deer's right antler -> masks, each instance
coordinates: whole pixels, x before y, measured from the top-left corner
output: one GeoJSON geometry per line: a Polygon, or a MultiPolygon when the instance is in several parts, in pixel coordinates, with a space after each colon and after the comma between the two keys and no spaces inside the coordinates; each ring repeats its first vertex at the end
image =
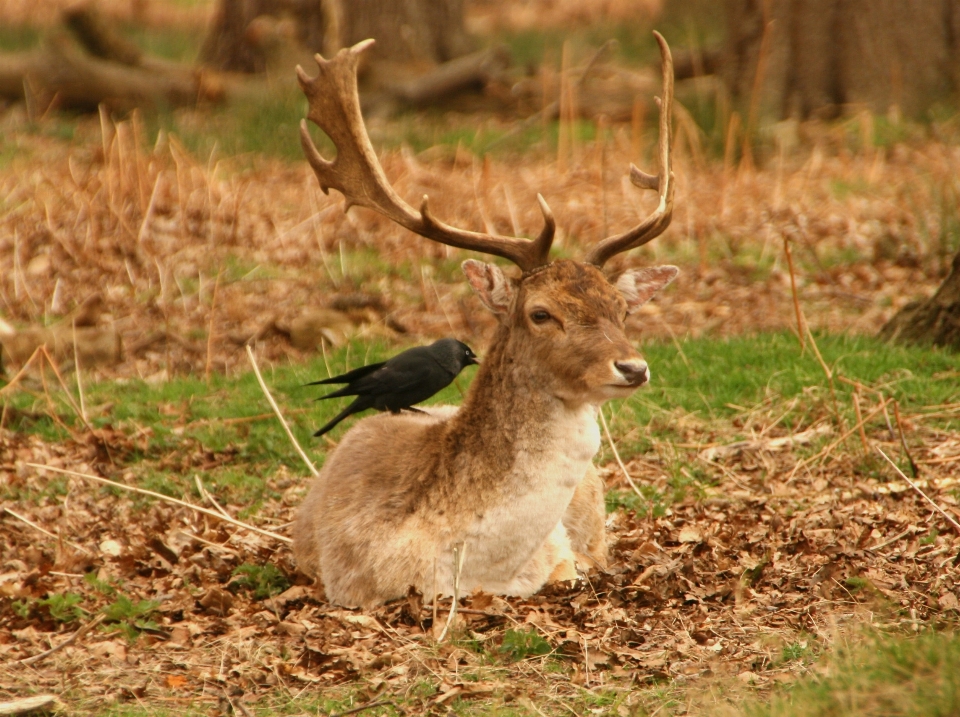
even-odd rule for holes
{"type": "Polygon", "coordinates": [[[303,149],[325,193],[334,188],[344,195],[347,206],[360,205],[374,210],[413,232],[439,243],[503,257],[518,265],[525,272],[547,264],[555,229],[554,217],[541,195],[537,198],[546,223],[539,236],[532,240],[473,232],[449,226],[430,215],[425,195],[419,213],[405,202],[390,185],[375,154],[363,123],[357,89],[357,67],[361,54],[375,42],[371,38],[339,52],[331,61],[316,55],[319,72],[316,78],[309,78],[301,67],[297,67],[298,78],[309,104],[308,118],[320,127],[332,140],[338,155],[331,161],[322,157],[311,139],[305,120],[301,122],[300,132],[303,149]]]}

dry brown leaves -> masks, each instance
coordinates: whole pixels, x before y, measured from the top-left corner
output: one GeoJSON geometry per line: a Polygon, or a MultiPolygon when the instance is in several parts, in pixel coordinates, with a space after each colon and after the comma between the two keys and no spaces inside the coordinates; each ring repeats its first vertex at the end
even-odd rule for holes
{"type": "MultiPolygon", "coordinates": [[[[0,470],[9,492],[47,489],[48,498],[5,504],[37,527],[6,513],[0,519],[0,694],[19,695],[39,689],[87,706],[142,699],[153,703],[220,699],[225,692],[246,698],[348,684],[362,697],[411,699],[411,686],[425,682],[434,688],[418,698],[423,709],[438,708],[452,699],[505,699],[562,704],[580,689],[627,689],[662,679],[686,681],[727,674],[760,686],[793,678],[813,656],[848,626],[866,622],[882,628],[914,630],[957,623],[960,536],[901,480],[877,481],[875,464],[854,452],[833,455],[817,466],[794,472],[798,458],[788,445],[767,451],[755,444],[701,465],[707,493],[672,505],[661,518],[641,518],[621,510],[610,515],[611,569],[574,585],[555,585],[528,599],[474,595],[464,599],[450,640],[435,642],[450,605],[442,602],[436,627],[431,610],[417,594],[373,611],[347,610],[328,604],[297,574],[286,546],[160,501],[145,505],[69,478],[50,496],[51,473],[42,477],[22,464],[34,461],[88,472],[100,463],[85,442],[46,443],[35,437],[5,433],[0,434],[0,470]],[[59,645],[116,598],[104,584],[133,600],[157,600],[152,622],[130,641],[121,622],[107,622],[33,665],[19,662],[59,645]],[[295,583],[276,598],[257,599],[232,574],[242,564],[275,565],[295,583]],[[536,630],[555,651],[552,657],[512,661],[499,651],[506,630],[536,630]],[[60,622],[40,607],[21,614],[14,606],[68,593],[82,594],[86,615],[60,622]],[[563,670],[546,669],[545,659],[561,662],[563,670]],[[82,577],[88,572],[98,578],[97,586],[82,577]]],[[[960,436],[917,427],[911,435],[915,458],[923,467],[920,485],[946,510],[959,518],[960,436]]],[[[267,478],[283,491],[283,500],[266,504],[254,521],[273,530],[291,519],[303,492],[303,482],[283,473],[267,478]]],[[[668,474],[681,449],[664,444],[628,465],[636,481],[670,491],[668,474]]],[[[611,487],[619,482],[613,467],[605,472],[611,487]]]]}
{"type": "MultiPolygon", "coordinates": [[[[266,360],[299,359],[304,355],[291,344],[291,328],[308,307],[341,311],[354,326],[353,335],[408,336],[407,340],[454,334],[479,345],[493,323],[455,273],[437,275],[436,261],[461,258],[459,252],[417,238],[369,211],[342,212],[340,197],[322,195],[307,167],[264,161],[245,171],[229,161],[199,161],[170,138],[147,149],[138,120],[102,123],[80,123],[80,141],[71,145],[24,133],[16,135],[23,157],[0,172],[0,264],[13,270],[0,273],[0,314],[18,328],[45,325],[61,317],[68,325],[83,307],[99,308],[83,321],[118,329],[124,348],[123,362],[106,374],[152,377],[243,367],[242,343],[255,337],[266,360]],[[413,274],[386,269],[397,266],[413,267],[413,274]]],[[[634,319],[632,330],[645,336],[731,335],[792,325],[789,279],[781,257],[784,236],[791,240],[801,265],[800,297],[813,328],[873,332],[905,301],[934,289],[948,261],[936,239],[947,231],[943,200],[960,175],[957,148],[935,142],[915,148],[905,145],[859,157],[844,152],[838,134],[822,133],[816,149],[760,170],[726,171],[699,161],[690,138],[677,146],[677,211],[668,233],[630,258],[630,262],[672,261],[685,269],[676,285],[634,319]]],[[[438,216],[467,229],[533,234],[540,226],[535,194],[544,193],[558,218],[557,251],[581,256],[582,246],[638,221],[654,201],[625,182],[626,163],[611,158],[638,156],[625,128],[617,128],[612,141],[575,147],[562,174],[551,157],[482,161],[466,152],[429,160],[403,152],[386,152],[382,162],[400,194],[414,203],[426,192],[438,216]]],[[[5,131],[20,128],[16,110],[7,113],[5,131]]]]}

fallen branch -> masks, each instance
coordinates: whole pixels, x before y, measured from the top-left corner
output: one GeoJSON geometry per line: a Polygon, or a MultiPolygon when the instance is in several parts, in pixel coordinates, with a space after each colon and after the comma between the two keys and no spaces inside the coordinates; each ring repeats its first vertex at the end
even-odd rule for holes
{"type": "Polygon", "coordinates": [[[108,485],[119,489],[144,495],[187,508],[223,521],[244,529],[260,534],[285,543],[293,543],[290,538],[265,530],[211,510],[163,494],[113,481],[92,475],[35,463],[25,463],[26,466],[81,478],[102,484],[108,485]]]}
{"type": "Polygon", "coordinates": [[[33,665],[74,643],[88,632],[100,624],[107,616],[101,613],[83,626],[62,642],[55,646],[39,654],[20,660],[19,663],[25,665],[33,665]]]}
{"type": "Polygon", "coordinates": [[[124,110],[139,107],[192,106],[200,100],[222,100],[225,91],[218,80],[188,67],[162,68],[154,63],[132,66],[93,57],[64,42],[49,42],[39,50],[22,53],[5,53],[0,56],[0,95],[15,100],[24,99],[28,93],[39,97],[45,104],[89,110],[104,104],[115,109],[124,110]]]}
{"type": "Polygon", "coordinates": [[[411,81],[388,88],[391,93],[406,104],[413,106],[428,105],[447,96],[479,84],[485,84],[505,70],[510,62],[509,53],[505,46],[498,46],[460,57],[440,65],[430,72],[411,81]]]}
{"type": "Polygon", "coordinates": [[[57,707],[58,699],[56,695],[44,694],[14,700],[10,701],[0,702],[0,715],[19,715],[32,713],[51,712],[57,707]]]}

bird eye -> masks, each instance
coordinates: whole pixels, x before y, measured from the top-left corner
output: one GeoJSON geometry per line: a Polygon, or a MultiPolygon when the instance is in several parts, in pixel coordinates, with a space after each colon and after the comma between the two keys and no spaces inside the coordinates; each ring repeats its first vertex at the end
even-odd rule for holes
{"type": "Polygon", "coordinates": [[[530,317],[533,322],[537,324],[542,324],[551,319],[550,315],[546,310],[539,309],[531,312],[530,317]]]}

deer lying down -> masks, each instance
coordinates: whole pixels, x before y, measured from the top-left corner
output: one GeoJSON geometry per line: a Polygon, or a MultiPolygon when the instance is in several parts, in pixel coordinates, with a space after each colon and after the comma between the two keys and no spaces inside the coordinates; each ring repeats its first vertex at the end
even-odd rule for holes
{"type": "Polygon", "coordinates": [[[312,485],[294,526],[294,551],[300,570],[322,579],[328,600],[347,606],[372,606],[403,595],[413,586],[429,597],[454,593],[454,548],[460,548],[459,589],[526,596],[549,582],[576,578],[577,568],[606,567],[603,485],[591,463],[601,441],[596,416],[604,400],[626,397],[650,378],[649,368],[625,336],[624,318],[677,276],[678,269],[668,266],[626,271],[612,284],[600,269],[610,257],[654,239],[669,225],[673,202],[673,179],[670,170],[670,110],[673,74],[669,49],[659,34],[665,85],[660,121],[659,176],[646,175],[632,166],[631,177],[636,185],[659,190],[660,204],[653,214],[631,230],[598,243],[584,262],[548,260],[555,222],[541,197],[545,228],[535,241],[457,230],[431,217],[425,200],[419,213],[404,202],[387,182],[363,126],[356,89],[358,55],[373,41],[363,42],[328,61],[316,56],[321,74],[312,80],[298,67],[299,80],[310,102],[309,118],[326,131],[338,149],[335,161],[321,158],[302,123],[303,148],[325,192],[331,187],[343,193],[349,203],[371,207],[411,230],[438,242],[508,258],[522,269],[520,277],[510,278],[496,266],[471,259],[462,264],[468,281],[481,300],[500,319],[496,335],[461,408],[441,407],[419,415],[379,415],[360,420],[344,437],[312,485]]]}

